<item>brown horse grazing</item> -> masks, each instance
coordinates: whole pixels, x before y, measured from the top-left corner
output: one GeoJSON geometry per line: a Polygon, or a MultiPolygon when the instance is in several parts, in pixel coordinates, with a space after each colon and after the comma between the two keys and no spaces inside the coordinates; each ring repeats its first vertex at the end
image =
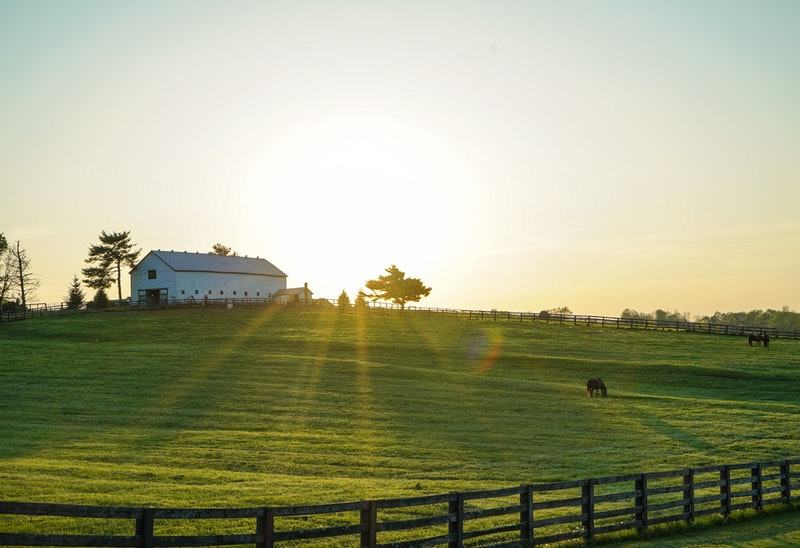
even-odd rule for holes
{"type": "MultiPolygon", "coordinates": [[[[756,346],[760,346],[763,339],[762,335],[757,335],[749,334],[748,337],[748,344],[753,347],[753,342],[756,342],[756,346]]],[[[766,344],[768,345],[768,341],[766,344]]]]}
{"type": "Polygon", "coordinates": [[[770,336],[766,333],[764,333],[763,337],[762,335],[763,344],[765,348],[769,346],[770,338],[770,336]]]}
{"type": "Polygon", "coordinates": [[[586,391],[590,398],[592,398],[595,392],[601,393],[603,397],[607,397],[607,390],[606,386],[603,381],[599,378],[588,379],[586,391]]]}

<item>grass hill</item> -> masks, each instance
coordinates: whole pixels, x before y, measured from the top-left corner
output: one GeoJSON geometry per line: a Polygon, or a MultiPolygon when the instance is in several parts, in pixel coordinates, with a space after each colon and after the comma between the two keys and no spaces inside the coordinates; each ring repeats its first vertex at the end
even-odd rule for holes
{"type": "Polygon", "coordinates": [[[239,309],[108,313],[26,321],[0,327],[0,500],[167,506],[240,506],[327,502],[443,492],[620,473],[796,455],[800,424],[800,342],[775,339],[769,349],[748,347],[743,338],[698,334],[460,319],[397,313],[356,315],[325,310],[277,309],[239,309]],[[609,387],[608,399],[586,398],[586,378],[601,376],[609,387]]]}

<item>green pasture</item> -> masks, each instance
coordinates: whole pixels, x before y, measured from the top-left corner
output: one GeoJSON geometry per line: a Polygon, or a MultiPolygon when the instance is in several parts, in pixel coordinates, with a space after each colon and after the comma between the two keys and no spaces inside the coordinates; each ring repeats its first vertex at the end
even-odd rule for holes
{"type": "MultiPolygon", "coordinates": [[[[263,309],[187,310],[87,314],[0,325],[0,500],[173,507],[266,506],[408,496],[634,472],[800,456],[800,341],[774,339],[770,348],[752,348],[740,337],[508,321],[472,320],[394,312],[353,314],[329,310],[263,309]],[[589,399],[584,392],[587,378],[600,376],[610,389],[608,399],[589,399]]],[[[36,531],[36,518],[0,518],[5,529],[36,531]]],[[[350,517],[321,516],[320,524],[347,523],[350,517]]],[[[190,523],[173,523],[169,530],[194,531],[190,523]]],[[[85,530],[93,526],[57,524],[64,530],[85,530]]]]}

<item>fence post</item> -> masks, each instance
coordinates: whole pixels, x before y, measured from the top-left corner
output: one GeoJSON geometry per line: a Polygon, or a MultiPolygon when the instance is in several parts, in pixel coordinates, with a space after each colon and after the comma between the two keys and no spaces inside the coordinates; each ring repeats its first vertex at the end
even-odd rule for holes
{"type": "Polygon", "coordinates": [[[257,536],[257,548],[274,548],[274,509],[269,507],[263,509],[259,514],[257,518],[257,528],[256,532],[257,536]]]}
{"type": "Polygon", "coordinates": [[[377,544],[377,505],[376,501],[369,501],[362,507],[360,516],[361,528],[361,540],[360,544],[361,548],[375,548],[377,544]]]}
{"type": "Polygon", "coordinates": [[[789,502],[791,497],[790,467],[789,461],[786,460],[781,463],[780,468],[780,472],[781,476],[780,483],[782,488],[781,493],[781,497],[784,501],[789,502]]]}
{"type": "Polygon", "coordinates": [[[154,523],[153,512],[151,509],[143,508],[140,515],[136,520],[135,532],[137,545],[138,548],[152,548],[154,544],[154,523]]]}
{"type": "Polygon", "coordinates": [[[366,502],[366,506],[361,508],[361,548],[374,548],[378,543],[378,504],[373,500],[366,502]]]}
{"type": "Polygon", "coordinates": [[[463,517],[464,501],[462,493],[453,493],[449,499],[448,510],[449,514],[455,514],[455,521],[449,521],[448,529],[449,537],[448,548],[461,548],[463,545],[463,517]]]}
{"type": "Polygon", "coordinates": [[[727,464],[720,469],[720,494],[724,496],[720,500],[722,514],[727,518],[731,512],[731,497],[730,474],[730,469],[727,464]]]}
{"type": "Polygon", "coordinates": [[[754,491],[752,497],[753,507],[757,510],[763,509],[762,475],[762,467],[760,462],[751,468],[751,477],[753,480],[751,484],[751,489],[754,491]]]}
{"type": "Polygon", "coordinates": [[[594,479],[588,479],[584,481],[582,488],[582,512],[585,516],[583,521],[584,529],[584,538],[591,539],[594,537],[594,479]]]}
{"type": "Polygon", "coordinates": [[[636,500],[636,512],[635,519],[639,522],[638,531],[640,535],[644,536],[647,534],[648,526],[648,494],[647,475],[643,472],[635,482],[635,490],[637,491],[636,500]]]}
{"type": "Polygon", "coordinates": [[[694,469],[690,468],[683,478],[684,492],[683,490],[685,504],[684,505],[683,510],[686,515],[686,521],[691,523],[695,520],[694,509],[694,469]]]}
{"type": "Polygon", "coordinates": [[[533,546],[534,536],[533,523],[533,490],[532,485],[522,485],[523,489],[520,494],[520,505],[522,509],[520,512],[520,537],[524,545],[533,546]]]}

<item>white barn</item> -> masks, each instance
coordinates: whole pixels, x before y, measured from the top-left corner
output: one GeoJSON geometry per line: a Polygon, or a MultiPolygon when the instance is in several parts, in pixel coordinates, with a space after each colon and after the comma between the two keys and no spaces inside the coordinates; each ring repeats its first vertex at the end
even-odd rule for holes
{"type": "Polygon", "coordinates": [[[270,298],[287,287],[287,275],[268,261],[259,257],[223,256],[206,253],[152,250],[130,271],[131,281],[131,302],[152,305],[165,304],[177,300],[225,299],[229,300],[262,299],[270,298]]]}

